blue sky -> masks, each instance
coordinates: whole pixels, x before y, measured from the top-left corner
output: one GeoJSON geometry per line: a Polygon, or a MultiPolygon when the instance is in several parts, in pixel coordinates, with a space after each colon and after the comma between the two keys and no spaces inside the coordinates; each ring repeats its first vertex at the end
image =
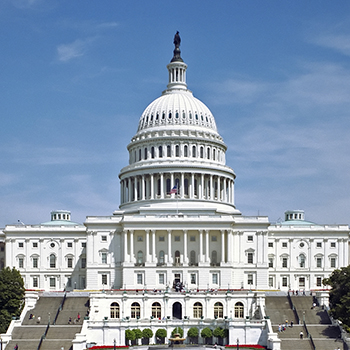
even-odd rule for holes
{"type": "Polygon", "coordinates": [[[72,219],[82,223],[87,215],[110,215],[119,205],[119,170],[128,163],[127,144],[136,132],[139,118],[148,104],[160,95],[166,87],[168,76],[166,66],[172,57],[173,35],[180,30],[182,58],[188,64],[187,82],[194,95],[208,105],[215,116],[219,131],[228,147],[227,162],[236,172],[236,206],[245,215],[267,215],[272,223],[282,217],[285,210],[304,209],[308,220],[320,223],[350,223],[350,1],[305,1],[233,1],[191,1],[33,0],[1,0],[0,5],[0,113],[1,119],[0,166],[0,228],[18,221],[33,224],[48,221],[51,209],[67,209],[72,211],[72,219]]]}

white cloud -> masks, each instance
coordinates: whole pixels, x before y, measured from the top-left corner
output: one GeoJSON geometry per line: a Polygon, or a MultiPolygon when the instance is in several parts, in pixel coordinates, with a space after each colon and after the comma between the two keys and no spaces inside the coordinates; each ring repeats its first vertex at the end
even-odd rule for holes
{"type": "Polygon", "coordinates": [[[57,47],[58,59],[62,62],[67,62],[75,58],[83,56],[92,40],[91,37],[90,39],[84,40],[78,39],[73,42],[69,44],[62,44],[57,47]]]}
{"type": "Polygon", "coordinates": [[[326,35],[320,36],[314,39],[313,42],[318,45],[328,48],[333,49],[347,56],[350,56],[350,34],[330,34],[326,35]]]}

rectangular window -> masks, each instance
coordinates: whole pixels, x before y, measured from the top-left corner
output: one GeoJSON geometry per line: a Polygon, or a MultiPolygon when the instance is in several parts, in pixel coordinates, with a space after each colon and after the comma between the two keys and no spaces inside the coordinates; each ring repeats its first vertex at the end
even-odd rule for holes
{"type": "Polygon", "coordinates": [[[23,242],[19,242],[18,244],[19,248],[23,248],[24,247],[24,243],[23,242]]]}
{"type": "Polygon", "coordinates": [[[139,273],[137,275],[137,284],[143,284],[143,274],[139,273]]]}
{"type": "Polygon", "coordinates": [[[284,257],[283,259],[282,257],[282,266],[283,268],[287,268],[288,266],[288,258],[284,257]]]}
{"type": "Polygon", "coordinates": [[[81,246],[82,244],[82,248],[86,248],[86,242],[82,242],[81,246]]]}
{"type": "Polygon", "coordinates": [[[50,286],[51,288],[56,287],[56,278],[54,277],[50,277],[50,286]]]}
{"type": "Polygon", "coordinates": [[[317,268],[321,268],[322,266],[322,258],[318,257],[317,259],[316,257],[316,264],[317,268]]]}
{"type": "Polygon", "coordinates": [[[23,258],[19,258],[18,262],[19,260],[19,268],[24,268],[24,259],[23,258]]]}
{"type": "Polygon", "coordinates": [[[217,273],[213,273],[212,276],[212,283],[214,284],[218,284],[218,274],[217,273]]]}
{"type": "Polygon", "coordinates": [[[247,281],[248,285],[252,285],[253,283],[253,274],[248,274],[247,279],[247,281]]]}
{"type": "Polygon", "coordinates": [[[195,273],[191,273],[190,277],[191,281],[191,284],[196,284],[196,274],[195,273]]]}
{"type": "Polygon", "coordinates": [[[247,238],[248,242],[253,242],[253,236],[251,235],[250,234],[247,238]]]}
{"type": "Polygon", "coordinates": [[[38,278],[37,277],[33,277],[33,287],[35,288],[39,287],[38,280],[38,278]]]}
{"type": "Polygon", "coordinates": [[[322,242],[317,242],[316,245],[317,248],[322,248],[322,242]]]}
{"type": "Polygon", "coordinates": [[[288,278],[286,277],[282,277],[282,285],[283,287],[287,287],[288,285],[288,278]]]}
{"type": "Polygon", "coordinates": [[[38,246],[38,242],[33,242],[33,248],[37,248],[38,246]]]}
{"type": "Polygon", "coordinates": [[[73,247],[73,243],[71,242],[67,242],[67,246],[68,248],[72,248],[73,247]]]}
{"type": "Polygon", "coordinates": [[[164,284],[165,281],[165,277],[163,273],[162,273],[160,274],[159,275],[159,284],[164,284]]]}
{"type": "Polygon", "coordinates": [[[331,268],[335,268],[336,266],[336,258],[331,258],[330,261],[331,268]]]}
{"type": "Polygon", "coordinates": [[[107,236],[106,235],[102,235],[101,237],[101,241],[103,242],[107,242],[107,236]]]}
{"type": "Polygon", "coordinates": [[[305,287],[305,277],[299,277],[299,287],[305,287]]]}
{"type": "Polygon", "coordinates": [[[335,242],[331,242],[331,245],[330,243],[331,248],[335,248],[336,247],[336,243],[335,242]]]}
{"type": "Polygon", "coordinates": [[[73,258],[68,258],[67,261],[67,266],[68,268],[72,268],[73,266],[73,258]]]}
{"type": "Polygon", "coordinates": [[[287,248],[287,242],[282,242],[282,248],[287,248]]]}
{"type": "Polygon", "coordinates": [[[191,242],[195,242],[196,241],[196,237],[194,236],[190,236],[190,240],[191,242]]]}
{"type": "Polygon", "coordinates": [[[269,268],[273,268],[274,266],[273,267],[274,263],[274,259],[273,258],[269,258],[269,268]]]}
{"type": "Polygon", "coordinates": [[[33,259],[33,268],[38,268],[38,259],[39,258],[35,257],[33,259]]]}
{"type": "Polygon", "coordinates": [[[269,248],[273,248],[273,242],[268,242],[268,246],[269,248]]]}
{"type": "Polygon", "coordinates": [[[101,275],[102,279],[102,285],[107,285],[107,274],[103,274],[101,275]]]}
{"type": "Polygon", "coordinates": [[[250,264],[254,263],[253,262],[253,253],[249,252],[251,253],[248,253],[247,258],[247,262],[250,264]]]}
{"type": "Polygon", "coordinates": [[[217,236],[212,236],[211,239],[211,241],[216,242],[217,240],[217,236]]]}
{"type": "Polygon", "coordinates": [[[107,264],[107,253],[103,253],[101,254],[102,264],[107,264]]]}
{"type": "Polygon", "coordinates": [[[269,279],[269,287],[274,287],[274,278],[270,276],[269,279]]]}
{"type": "Polygon", "coordinates": [[[165,241],[165,237],[163,236],[159,236],[159,240],[160,242],[164,242],[165,241]]]}
{"type": "Polygon", "coordinates": [[[86,258],[84,257],[82,258],[81,259],[81,268],[86,268],[86,258]]]}
{"type": "Polygon", "coordinates": [[[317,277],[316,280],[316,285],[317,287],[321,287],[322,285],[322,277],[317,277]]]}
{"type": "Polygon", "coordinates": [[[180,236],[175,236],[174,240],[177,242],[181,241],[180,240],[180,236]]]}
{"type": "Polygon", "coordinates": [[[137,236],[137,240],[138,242],[142,242],[143,241],[143,237],[141,236],[137,236]]]}

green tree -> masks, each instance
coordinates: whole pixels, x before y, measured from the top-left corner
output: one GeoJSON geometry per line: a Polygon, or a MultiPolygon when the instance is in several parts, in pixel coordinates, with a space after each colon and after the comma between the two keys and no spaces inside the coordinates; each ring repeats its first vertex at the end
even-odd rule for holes
{"type": "Polygon", "coordinates": [[[155,336],[156,334],[156,338],[162,343],[164,343],[164,339],[166,338],[167,334],[167,333],[166,329],[162,328],[161,328],[157,330],[155,336]]]}
{"type": "Polygon", "coordinates": [[[135,335],[136,344],[138,344],[138,339],[141,339],[142,337],[142,331],[139,329],[134,329],[133,331],[135,335]]]}
{"type": "Polygon", "coordinates": [[[214,329],[213,334],[214,337],[218,338],[218,343],[220,344],[222,343],[222,339],[225,338],[226,335],[225,330],[220,327],[218,327],[214,329]]]}
{"type": "Polygon", "coordinates": [[[183,337],[184,332],[182,328],[178,327],[174,328],[174,329],[171,334],[171,335],[173,338],[175,334],[179,334],[182,339],[183,337]]]}
{"type": "Polygon", "coordinates": [[[323,279],[323,284],[331,286],[330,295],[330,306],[331,304],[330,313],[334,318],[339,320],[348,327],[350,327],[350,265],[333,271],[329,278],[323,279]]]}
{"type": "Polygon", "coordinates": [[[204,339],[205,337],[205,343],[207,344],[212,337],[213,334],[210,328],[207,327],[205,328],[201,331],[201,335],[204,339]]]}
{"type": "Polygon", "coordinates": [[[5,333],[13,317],[19,317],[23,308],[24,304],[23,304],[25,292],[24,283],[19,271],[14,268],[11,270],[8,266],[0,271],[0,333],[5,333]]]}
{"type": "Polygon", "coordinates": [[[153,331],[149,328],[145,328],[144,330],[143,328],[142,334],[142,338],[145,339],[145,342],[147,346],[149,343],[149,339],[153,337],[153,331]]]}
{"type": "Polygon", "coordinates": [[[133,330],[131,330],[127,329],[126,331],[125,329],[125,337],[127,340],[127,344],[125,345],[129,345],[129,341],[134,341],[135,339],[135,334],[133,330]]]}
{"type": "Polygon", "coordinates": [[[189,337],[192,343],[196,341],[198,337],[199,333],[199,332],[198,328],[194,327],[192,327],[188,330],[187,335],[187,337],[189,337]]]}

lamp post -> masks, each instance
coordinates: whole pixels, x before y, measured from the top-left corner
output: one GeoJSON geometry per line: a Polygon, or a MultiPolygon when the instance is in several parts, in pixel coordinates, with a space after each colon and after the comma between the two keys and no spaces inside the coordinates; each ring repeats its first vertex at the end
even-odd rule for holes
{"type": "Polygon", "coordinates": [[[116,339],[114,337],[114,350],[116,350],[116,339]]]}
{"type": "Polygon", "coordinates": [[[239,350],[239,338],[237,338],[237,350],[239,350]]]}
{"type": "Polygon", "coordinates": [[[0,337],[0,350],[3,350],[2,344],[3,344],[1,336],[0,337]]]}

